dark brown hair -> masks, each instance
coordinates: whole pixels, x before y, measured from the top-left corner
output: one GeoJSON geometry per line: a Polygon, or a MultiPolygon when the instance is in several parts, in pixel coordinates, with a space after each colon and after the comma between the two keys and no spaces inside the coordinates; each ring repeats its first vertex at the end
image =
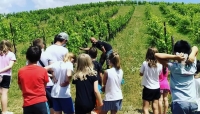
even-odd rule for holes
{"type": "Polygon", "coordinates": [[[38,38],[34,40],[33,40],[32,44],[34,45],[32,46],[38,46],[42,49],[43,48],[42,44],[43,46],[43,40],[39,38],[38,38]]]}
{"type": "Polygon", "coordinates": [[[12,51],[12,45],[10,41],[6,40],[2,40],[0,43],[0,51],[1,51],[5,54],[6,54],[10,51],[12,51]]]}
{"type": "Polygon", "coordinates": [[[166,66],[163,66],[162,72],[164,73],[162,74],[166,74],[167,73],[167,69],[166,66]]]}
{"type": "Polygon", "coordinates": [[[93,57],[93,59],[97,57],[97,49],[95,47],[91,47],[88,51],[88,55],[89,54],[92,59],[93,57]]]}
{"type": "Polygon", "coordinates": [[[159,53],[158,52],[157,48],[153,48],[155,47],[151,48],[148,48],[146,55],[146,61],[148,62],[148,66],[151,68],[152,67],[157,67],[157,61],[155,57],[155,53],[159,53]]]}
{"type": "Polygon", "coordinates": [[[110,62],[113,64],[113,68],[114,67],[118,70],[121,68],[120,63],[120,58],[118,53],[116,52],[114,52],[110,54],[109,57],[110,62]]]}
{"type": "Polygon", "coordinates": [[[12,47],[12,43],[8,40],[6,40],[5,44],[10,52],[13,52],[12,47]]]}

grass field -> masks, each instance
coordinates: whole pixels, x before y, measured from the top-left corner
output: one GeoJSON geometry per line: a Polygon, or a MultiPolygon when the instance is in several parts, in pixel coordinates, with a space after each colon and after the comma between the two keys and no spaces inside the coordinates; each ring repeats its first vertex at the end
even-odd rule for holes
{"type": "MultiPolygon", "coordinates": [[[[140,114],[141,112],[142,103],[141,94],[142,93],[141,78],[139,75],[139,70],[140,66],[144,60],[145,58],[146,51],[148,46],[147,42],[148,38],[147,34],[147,21],[145,18],[144,12],[145,10],[145,6],[141,5],[135,7],[135,10],[130,21],[125,28],[121,32],[117,34],[115,38],[108,42],[110,42],[110,43],[113,47],[115,51],[119,52],[119,53],[121,57],[121,63],[124,74],[125,83],[122,87],[124,100],[123,98],[123,107],[121,111],[119,111],[119,114],[140,114]]],[[[24,55],[19,52],[26,50],[26,49],[29,45],[29,43],[22,43],[17,45],[18,52],[17,55],[17,61],[13,69],[13,75],[12,80],[11,87],[9,91],[9,98],[8,107],[9,111],[13,111],[16,114],[22,114],[22,96],[17,83],[17,73],[19,68],[25,65],[26,60],[24,55]]],[[[171,28],[173,36],[175,37],[175,41],[182,39],[187,40],[189,36],[178,33],[176,29],[170,26],[166,26],[170,28],[171,28]]],[[[164,15],[161,14],[159,10],[158,6],[153,6],[152,9],[152,14],[162,18],[164,22],[165,18],[164,15]]],[[[121,7],[118,13],[112,18],[115,18],[115,16],[122,15],[128,10],[129,10],[129,7],[125,6],[121,7]]],[[[72,86],[72,96],[74,100],[74,86],[72,86]]],[[[190,43],[194,44],[191,40],[190,43]]]]}

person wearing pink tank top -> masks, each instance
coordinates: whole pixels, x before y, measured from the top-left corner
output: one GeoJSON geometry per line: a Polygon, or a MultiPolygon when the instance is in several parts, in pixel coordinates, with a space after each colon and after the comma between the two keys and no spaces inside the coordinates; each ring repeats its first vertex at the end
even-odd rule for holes
{"type": "Polygon", "coordinates": [[[168,101],[168,97],[170,90],[170,88],[168,80],[168,72],[169,72],[167,67],[163,66],[162,72],[161,73],[159,77],[160,89],[161,96],[159,100],[159,114],[167,114],[168,106],[169,105],[168,101]],[[164,102],[164,109],[162,112],[163,104],[164,102]]]}

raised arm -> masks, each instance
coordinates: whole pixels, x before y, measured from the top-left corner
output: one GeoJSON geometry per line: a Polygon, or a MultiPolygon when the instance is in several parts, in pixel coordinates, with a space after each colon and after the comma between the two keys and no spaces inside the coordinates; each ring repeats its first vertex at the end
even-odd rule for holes
{"type": "Polygon", "coordinates": [[[80,50],[88,51],[90,48],[85,48],[79,47],[80,50]]]}
{"type": "Polygon", "coordinates": [[[155,53],[155,56],[158,61],[159,62],[165,66],[168,66],[167,62],[168,64],[168,60],[176,60],[180,61],[184,60],[184,56],[180,55],[181,56],[175,55],[174,55],[163,53],[155,53]]]}
{"type": "Polygon", "coordinates": [[[188,61],[193,63],[194,62],[196,57],[198,53],[198,49],[197,46],[193,46],[192,49],[192,50],[188,58],[188,61]]]}

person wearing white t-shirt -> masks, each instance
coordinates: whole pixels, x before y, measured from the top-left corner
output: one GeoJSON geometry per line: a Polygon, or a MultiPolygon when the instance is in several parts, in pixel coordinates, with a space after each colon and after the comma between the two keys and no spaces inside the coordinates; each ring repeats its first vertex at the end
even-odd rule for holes
{"type": "Polygon", "coordinates": [[[102,87],[102,91],[105,91],[105,96],[102,109],[101,114],[107,114],[108,111],[111,111],[111,114],[116,114],[117,112],[117,111],[121,110],[122,104],[123,94],[122,96],[121,84],[123,77],[123,71],[120,66],[120,58],[118,54],[119,53],[114,52],[110,54],[108,58],[109,64],[112,68],[108,69],[104,72],[103,84],[105,84],[102,87]]]}
{"type": "MultiPolygon", "coordinates": [[[[42,56],[41,60],[44,61],[44,64],[48,63],[48,65],[52,64],[54,62],[58,61],[62,61],[64,57],[64,55],[68,53],[68,49],[66,48],[65,48],[67,41],[68,43],[69,38],[68,34],[64,32],[62,32],[58,34],[54,37],[54,44],[46,48],[44,56],[44,59],[43,56],[42,56]]],[[[53,88],[50,88],[48,89],[51,94],[51,89],[53,88]]],[[[53,75],[52,71],[51,74],[53,75]]],[[[53,114],[53,112],[50,113],[53,114]]]]}
{"type": "Polygon", "coordinates": [[[54,39],[54,44],[48,47],[45,51],[47,54],[47,58],[50,64],[52,64],[54,62],[58,61],[62,61],[64,56],[64,55],[68,53],[68,49],[66,48],[65,48],[67,41],[68,43],[69,38],[68,34],[64,32],[60,32],[62,33],[57,34],[54,39]]]}
{"type": "Polygon", "coordinates": [[[52,89],[51,94],[51,95],[53,99],[53,108],[56,114],[59,114],[63,112],[66,114],[72,114],[74,113],[74,109],[73,102],[71,96],[70,89],[70,85],[71,77],[73,69],[73,64],[76,60],[76,56],[74,54],[70,53],[66,54],[65,55],[63,61],[59,61],[55,62],[50,65],[46,67],[45,68],[49,71],[53,71],[54,73],[54,81],[55,83],[52,89]]]}
{"type": "Polygon", "coordinates": [[[148,48],[146,55],[146,59],[143,63],[140,69],[140,76],[142,76],[142,86],[144,86],[142,94],[143,104],[143,113],[145,114],[149,114],[149,111],[150,101],[152,101],[152,109],[154,114],[158,114],[158,102],[161,95],[160,92],[159,75],[161,74],[162,70],[162,65],[158,63],[154,55],[154,54],[158,52],[156,48],[148,48]]]}

